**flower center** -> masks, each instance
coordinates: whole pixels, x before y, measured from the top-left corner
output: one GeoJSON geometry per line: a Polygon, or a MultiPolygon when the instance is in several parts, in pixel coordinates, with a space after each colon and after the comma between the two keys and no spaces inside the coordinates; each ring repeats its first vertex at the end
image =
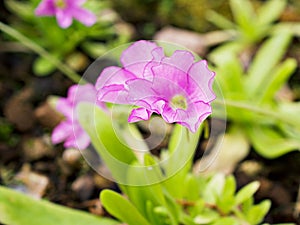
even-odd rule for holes
{"type": "Polygon", "coordinates": [[[175,95],[171,100],[171,107],[174,109],[182,109],[186,110],[187,108],[187,103],[186,98],[182,95],[175,95]]]}
{"type": "Polygon", "coordinates": [[[56,7],[61,8],[62,9],[66,7],[66,3],[65,0],[55,0],[55,3],[56,7]]]}

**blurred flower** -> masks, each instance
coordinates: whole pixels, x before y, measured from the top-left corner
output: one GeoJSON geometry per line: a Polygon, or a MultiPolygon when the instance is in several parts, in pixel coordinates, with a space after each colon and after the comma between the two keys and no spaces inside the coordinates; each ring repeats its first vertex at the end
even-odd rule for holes
{"type": "Polygon", "coordinates": [[[146,41],[138,41],[133,44],[124,51],[121,56],[121,62],[124,68],[114,67],[108,67],[101,73],[96,83],[97,95],[98,100],[120,104],[131,104],[139,107],[132,110],[128,120],[130,122],[135,122],[141,120],[148,120],[153,113],[160,114],[166,122],[171,123],[176,122],[188,128],[193,132],[197,130],[201,124],[212,112],[210,103],[215,99],[215,95],[212,90],[212,86],[214,73],[207,68],[207,62],[203,60],[196,62],[193,54],[188,51],[180,50],[175,51],[171,57],[166,57],[163,52],[163,49],[154,43],[146,41]]]}
{"type": "Polygon", "coordinates": [[[77,148],[81,150],[85,149],[90,143],[90,139],[88,135],[80,125],[77,116],[76,111],[76,107],[79,103],[84,102],[89,102],[93,103],[102,108],[104,108],[104,103],[97,102],[96,95],[96,91],[93,85],[89,84],[84,85],[74,85],[69,88],[67,98],[59,98],[58,103],[57,101],[56,109],[60,112],[65,116],[65,120],[63,121],[53,130],[51,139],[54,144],[61,143],[59,142],[64,142],[64,146],[67,148],[77,148]]]}
{"type": "Polygon", "coordinates": [[[35,11],[36,16],[56,16],[57,20],[58,23],[60,27],[65,28],[69,27],[72,23],[73,19],[74,18],[82,23],[87,26],[91,26],[95,23],[97,18],[96,17],[93,13],[81,7],[82,5],[86,0],[42,0],[40,4],[38,6],[35,11]]]}

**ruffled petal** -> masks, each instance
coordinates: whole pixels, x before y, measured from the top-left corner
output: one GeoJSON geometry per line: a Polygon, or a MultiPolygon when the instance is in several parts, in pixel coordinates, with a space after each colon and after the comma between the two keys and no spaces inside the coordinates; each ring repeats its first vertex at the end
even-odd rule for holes
{"type": "Polygon", "coordinates": [[[142,120],[149,120],[150,116],[151,118],[152,112],[144,108],[136,108],[138,109],[133,109],[128,119],[128,122],[131,123],[136,122],[142,120]]]}
{"type": "Polygon", "coordinates": [[[67,9],[61,9],[57,8],[56,11],[56,15],[57,21],[60,27],[63,28],[67,28],[71,25],[73,20],[72,18],[72,14],[70,10],[71,9],[65,8],[67,9]]]}
{"type": "Polygon", "coordinates": [[[171,57],[167,57],[162,60],[162,64],[165,64],[174,67],[178,69],[184,73],[188,73],[188,72],[190,68],[193,64],[195,59],[193,54],[188,51],[182,50],[176,50],[172,55],[171,57]]]}
{"type": "Polygon", "coordinates": [[[118,67],[114,66],[110,66],[110,67],[104,69],[101,73],[96,82],[95,87],[98,92],[101,91],[102,88],[106,86],[113,85],[120,85],[118,84],[125,86],[126,82],[128,80],[136,78],[136,76],[128,71],[118,67]]]}
{"type": "Polygon", "coordinates": [[[72,10],[72,14],[75,19],[79,21],[86,26],[91,26],[95,24],[97,20],[97,17],[91,12],[85,9],[79,8],[73,8],[72,10]]]}
{"type": "Polygon", "coordinates": [[[190,107],[190,110],[186,111],[186,113],[181,110],[180,109],[176,115],[176,119],[175,117],[176,122],[186,127],[192,132],[196,132],[199,128],[201,123],[211,114],[212,110],[210,105],[206,103],[202,102],[196,102],[198,103],[194,103],[193,106],[190,107]]]}
{"type": "Polygon", "coordinates": [[[35,15],[38,16],[51,16],[55,15],[56,10],[54,1],[52,0],[43,0],[38,6],[35,10],[35,15]]]}
{"type": "Polygon", "coordinates": [[[206,103],[213,101],[216,97],[214,93],[212,88],[214,76],[215,76],[215,73],[209,70],[207,66],[207,62],[204,60],[202,60],[198,62],[193,64],[190,69],[188,73],[189,74],[189,78],[191,81],[196,83],[197,87],[196,87],[198,95],[194,96],[193,98],[200,100],[206,103]]]}
{"type": "Polygon", "coordinates": [[[98,101],[115,103],[116,104],[129,104],[128,99],[127,101],[128,96],[128,92],[127,91],[124,87],[123,85],[108,85],[110,86],[106,86],[99,90],[97,94],[98,101]]]}
{"type": "Polygon", "coordinates": [[[140,78],[144,77],[144,72],[147,64],[148,66],[150,62],[154,62],[159,63],[164,56],[163,50],[162,48],[157,46],[155,43],[143,40],[136,42],[123,51],[120,60],[125,69],[136,75],[136,77],[140,78]]]}

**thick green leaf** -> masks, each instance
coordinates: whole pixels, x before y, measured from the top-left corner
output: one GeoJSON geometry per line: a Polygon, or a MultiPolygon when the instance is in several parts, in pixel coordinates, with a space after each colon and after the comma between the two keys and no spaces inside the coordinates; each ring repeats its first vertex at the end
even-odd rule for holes
{"type": "Polygon", "coordinates": [[[232,217],[223,217],[225,218],[221,218],[216,221],[217,222],[212,223],[212,225],[226,225],[224,224],[229,225],[238,225],[241,223],[238,220],[232,217]]]}
{"type": "Polygon", "coordinates": [[[269,200],[265,200],[263,201],[257,205],[253,206],[247,213],[246,215],[247,221],[251,224],[259,224],[263,220],[265,216],[268,212],[271,206],[271,202],[269,200]]]}
{"type": "Polygon", "coordinates": [[[261,155],[267,158],[275,158],[285,154],[292,151],[296,150],[300,148],[300,141],[298,140],[282,136],[282,134],[281,134],[275,130],[269,127],[264,126],[253,126],[252,128],[248,127],[247,131],[255,150],[261,155]]]}
{"type": "Polygon", "coordinates": [[[235,198],[234,196],[236,188],[236,183],[234,177],[231,175],[226,178],[222,194],[218,200],[217,205],[220,209],[222,212],[226,214],[230,212],[235,203],[235,198]]]}
{"type": "Polygon", "coordinates": [[[214,175],[205,188],[204,192],[203,193],[203,197],[206,202],[210,204],[216,204],[219,198],[221,197],[225,182],[225,175],[220,173],[214,175]]]}
{"type": "Polygon", "coordinates": [[[259,26],[260,25],[266,25],[271,23],[277,20],[283,11],[286,5],[286,0],[271,0],[269,1],[268,1],[259,8],[257,13],[259,26]]]}
{"type": "Polygon", "coordinates": [[[258,189],[260,185],[259,182],[255,181],[245,186],[240,190],[238,192],[235,197],[235,205],[239,205],[248,199],[252,197],[253,197],[254,194],[258,189]]]}
{"type": "Polygon", "coordinates": [[[255,98],[255,93],[259,92],[262,84],[265,80],[269,79],[269,74],[272,70],[275,65],[279,62],[285,53],[290,42],[292,37],[289,33],[283,33],[274,36],[266,41],[260,48],[250,66],[247,79],[245,80],[246,88],[249,97],[255,98]]]}
{"type": "Polygon", "coordinates": [[[267,79],[262,82],[258,91],[257,97],[259,102],[261,98],[263,103],[269,100],[274,100],[274,96],[276,93],[288,80],[297,67],[297,61],[291,58],[286,60],[281,64],[274,68],[273,72],[271,72],[267,79]]]}
{"type": "Polygon", "coordinates": [[[247,29],[252,23],[253,25],[253,20],[255,16],[255,13],[252,5],[250,1],[248,0],[242,0],[244,1],[236,0],[230,0],[230,6],[235,20],[237,24],[241,27],[247,29]]]}
{"type": "Polygon", "coordinates": [[[253,6],[249,0],[242,0],[244,1],[236,0],[230,0],[230,5],[235,21],[236,22],[241,33],[242,42],[246,41],[247,42],[252,42],[257,40],[261,33],[262,27],[257,27],[256,21],[256,17],[253,6]]]}
{"type": "MultiPolygon", "coordinates": [[[[93,105],[89,103],[82,103],[78,105],[77,110],[79,118],[79,122],[89,135],[91,139],[92,143],[111,172],[113,176],[119,183],[124,184],[128,184],[127,177],[127,172],[133,163],[137,161],[136,157],[131,149],[127,147],[126,143],[121,141],[122,137],[118,135],[122,133],[118,131],[118,122],[112,120],[112,117],[108,115],[108,113],[93,105]]],[[[127,126],[122,127],[125,129],[127,126]]],[[[137,166],[136,169],[140,169],[137,166]]]]}
{"type": "Polygon", "coordinates": [[[110,190],[103,190],[100,195],[100,198],[101,202],[105,208],[109,213],[117,218],[121,221],[128,224],[129,225],[150,225],[148,221],[144,218],[132,203],[119,194],[110,190]]]}
{"type": "Polygon", "coordinates": [[[214,11],[210,10],[206,13],[205,17],[206,19],[218,27],[222,29],[233,29],[235,28],[235,24],[229,20],[224,16],[214,11]]]}
{"type": "Polygon", "coordinates": [[[74,210],[69,208],[54,204],[44,200],[37,200],[15,191],[8,189],[4,187],[0,187],[0,222],[5,224],[14,225],[80,225],[84,224],[93,225],[115,225],[119,222],[109,219],[101,218],[87,213],[82,211],[74,210]]]}

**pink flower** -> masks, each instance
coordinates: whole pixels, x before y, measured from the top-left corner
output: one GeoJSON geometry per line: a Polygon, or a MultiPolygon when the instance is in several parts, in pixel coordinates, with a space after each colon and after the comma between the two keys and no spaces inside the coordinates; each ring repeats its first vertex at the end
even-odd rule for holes
{"type": "Polygon", "coordinates": [[[75,110],[78,103],[83,102],[90,102],[95,104],[100,107],[104,108],[104,104],[97,101],[96,96],[96,91],[93,85],[89,84],[84,85],[74,85],[69,88],[67,98],[60,98],[57,103],[56,108],[60,112],[65,116],[65,120],[63,121],[53,130],[51,139],[54,144],[57,144],[63,141],[66,148],[77,148],[81,150],[85,149],[90,143],[90,139],[87,133],[83,129],[80,125],[75,110]]]}
{"type": "Polygon", "coordinates": [[[166,57],[163,52],[163,49],[154,43],[147,41],[138,41],[133,44],[122,53],[121,60],[123,68],[115,67],[108,67],[101,73],[96,83],[97,95],[99,101],[110,102],[120,104],[131,104],[139,107],[132,110],[128,120],[130,122],[135,122],[141,120],[148,120],[153,113],[160,114],[165,121],[169,123],[179,123],[194,132],[198,129],[200,125],[212,112],[210,103],[216,98],[212,88],[214,73],[207,68],[207,62],[203,60],[196,62],[193,54],[188,51],[180,50],[175,51],[171,57],[166,57]]]}
{"type": "Polygon", "coordinates": [[[38,6],[35,11],[36,16],[56,16],[57,20],[58,23],[60,27],[65,28],[69,27],[72,23],[73,19],[74,18],[82,23],[87,26],[91,26],[95,23],[97,18],[94,14],[87,10],[82,8],[82,4],[87,0],[42,0],[42,1],[38,6]]]}

